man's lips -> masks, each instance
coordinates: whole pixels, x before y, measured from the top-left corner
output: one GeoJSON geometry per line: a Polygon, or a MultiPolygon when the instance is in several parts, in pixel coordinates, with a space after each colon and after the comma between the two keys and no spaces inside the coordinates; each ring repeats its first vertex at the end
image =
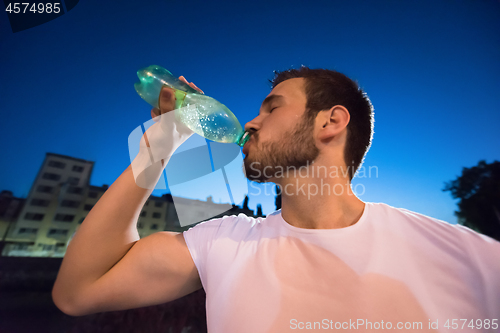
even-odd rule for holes
{"type": "Polygon", "coordinates": [[[242,150],[243,154],[247,155],[248,153],[250,142],[249,140],[247,143],[246,142],[242,150]]]}
{"type": "Polygon", "coordinates": [[[244,145],[242,150],[243,154],[247,155],[249,151],[249,146],[255,141],[257,141],[258,137],[257,138],[258,134],[257,132],[253,133],[248,141],[244,145]]]}
{"type": "Polygon", "coordinates": [[[243,154],[247,155],[248,154],[250,145],[257,139],[253,137],[252,137],[244,144],[246,145],[244,145],[242,150],[243,154]]]}

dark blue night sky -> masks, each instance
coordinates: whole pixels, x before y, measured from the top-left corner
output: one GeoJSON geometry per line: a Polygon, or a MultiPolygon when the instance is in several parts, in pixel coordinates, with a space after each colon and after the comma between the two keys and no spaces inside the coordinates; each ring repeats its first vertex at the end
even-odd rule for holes
{"type": "MultiPolygon", "coordinates": [[[[130,132],[149,118],[150,107],[135,93],[136,71],[151,64],[161,65],[197,84],[206,93],[228,106],[243,124],[257,115],[261,102],[269,92],[273,71],[302,65],[339,70],[357,81],[370,97],[375,108],[375,132],[373,144],[365,160],[365,167],[376,166],[379,174],[354,180],[366,189],[360,200],[386,203],[412,210],[453,223],[456,206],[449,193],[441,191],[445,183],[459,175],[463,167],[471,167],[483,159],[489,162],[500,159],[500,2],[492,0],[358,1],[249,1],[245,2],[171,1],[106,1],[84,0],[63,16],[48,23],[13,34],[5,12],[0,20],[0,108],[2,115],[0,138],[3,150],[0,174],[0,189],[12,190],[16,196],[26,196],[46,153],[51,152],[96,161],[91,181],[93,185],[111,184],[129,164],[127,139],[130,132]]],[[[262,202],[265,214],[274,211],[274,197],[261,195],[250,197],[250,208],[262,202]]]]}

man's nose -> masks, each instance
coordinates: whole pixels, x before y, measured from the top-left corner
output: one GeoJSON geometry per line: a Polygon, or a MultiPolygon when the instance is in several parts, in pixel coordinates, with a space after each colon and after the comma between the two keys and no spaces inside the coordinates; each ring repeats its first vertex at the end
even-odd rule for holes
{"type": "Polygon", "coordinates": [[[256,132],[259,128],[260,130],[260,124],[257,120],[258,117],[255,118],[245,124],[244,129],[249,132],[252,133],[256,132]]]}

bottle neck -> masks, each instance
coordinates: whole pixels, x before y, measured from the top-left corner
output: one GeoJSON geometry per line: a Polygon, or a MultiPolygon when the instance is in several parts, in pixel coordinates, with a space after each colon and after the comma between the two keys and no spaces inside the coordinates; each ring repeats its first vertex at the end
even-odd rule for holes
{"type": "Polygon", "coordinates": [[[243,132],[243,133],[236,143],[239,145],[237,146],[243,147],[245,143],[249,140],[251,135],[250,132],[246,131],[243,132]]]}

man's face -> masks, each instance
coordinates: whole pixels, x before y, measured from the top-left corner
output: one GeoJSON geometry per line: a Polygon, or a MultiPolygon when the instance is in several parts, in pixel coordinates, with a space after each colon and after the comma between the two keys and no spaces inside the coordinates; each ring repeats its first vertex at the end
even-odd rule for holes
{"type": "Polygon", "coordinates": [[[258,116],[245,125],[246,130],[253,128],[256,131],[242,149],[245,156],[244,162],[246,175],[248,179],[259,182],[276,181],[275,176],[288,167],[298,168],[312,162],[318,156],[319,152],[313,136],[315,119],[306,117],[305,107],[307,101],[304,88],[305,80],[301,78],[294,78],[282,82],[275,87],[263,102],[258,116]]]}

